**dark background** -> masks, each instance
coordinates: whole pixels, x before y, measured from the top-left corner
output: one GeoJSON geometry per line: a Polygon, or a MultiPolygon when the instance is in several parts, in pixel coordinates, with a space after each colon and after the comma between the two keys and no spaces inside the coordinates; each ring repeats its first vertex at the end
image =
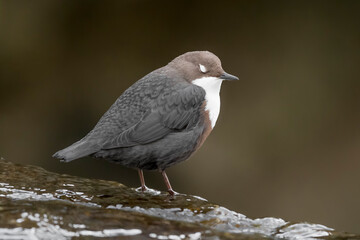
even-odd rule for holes
{"type": "MultiPolygon", "coordinates": [[[[189,160],[168,170],[168,174],[176,191],[200,196],[253,218],[269,216],[280,217],[290,221],[306,221],[325,224],[338,230],[360,233],[360,66],[360,1],[142,1],[0,1],[0,155],[10,161],[41,166],[52,171],[87,177],[114,180],[133,187],[140,186],[136,171],[100,160],[87,158],[64,164],[50,157],[54,152],[67,146],[83,137],[121,93],[134,82],[151,71],[164,65],[178,55],[191,50],[209,50],[219,56],[226,71],[239,77],[239,82],[224,82],[221,93],[222,106],[217,126],[200,151],[189,160]]],[[[158,172],[145,173],[148,186],[157,189],[166,189],[158,172]]]]}

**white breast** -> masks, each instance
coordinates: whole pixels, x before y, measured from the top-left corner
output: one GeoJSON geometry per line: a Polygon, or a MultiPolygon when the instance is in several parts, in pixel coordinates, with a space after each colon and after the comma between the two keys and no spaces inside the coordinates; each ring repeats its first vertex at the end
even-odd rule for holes
{"type": "Polygon", "coordinates": [[[192,83],[203,88],[205,90],[206,94],[205,96],[206,104],[205,110],[209,112],[209,116],[211,123],[213,129],[215,125],[220,111],[220,94],[219,96],[221,85],[223,80],[215,77],[202,77],[204,78],[195,79],[192,83]]]}

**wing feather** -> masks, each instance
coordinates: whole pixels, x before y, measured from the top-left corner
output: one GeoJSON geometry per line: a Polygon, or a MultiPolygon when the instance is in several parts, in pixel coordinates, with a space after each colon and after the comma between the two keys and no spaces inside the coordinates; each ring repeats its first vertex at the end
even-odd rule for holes
{"type": "Polygon", "coordinates": [[[190,84],[185,87],[174,91],[165,97],[159,97],[158,101],[154,101],[152,105],[139,122],[120,134],[110,139],[103,145],[102,149],[107,149],[132,146],[142,144],[147,144],[162,138],[171,133],[177,132],[191,128],[195,126],[200,116],[200,109],[205,99],[205,92],[202,88],[195,85],[190,84]]]}

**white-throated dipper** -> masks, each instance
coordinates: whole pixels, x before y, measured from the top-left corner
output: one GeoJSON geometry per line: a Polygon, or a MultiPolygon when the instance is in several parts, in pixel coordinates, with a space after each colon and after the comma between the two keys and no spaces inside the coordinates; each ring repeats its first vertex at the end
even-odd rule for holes
{"type": "Polygon", "coordinates": [[[187,159],[202,145],[214,127],[220,111],[220,98],[219,94],[221,86],[223,80],[239,80],[236,76],[226,73],[222,68],[220,59],[212,53],[207,51],[195,51],[183,54],[173,60],[165,66],[153,71],[136,82],[124,92],[101,118],[94,128],[84,138],[68,147],[55,153],[53,156],[66,162],[87,156],[106,159],[124,166],[137,169],[140,177],[142,191],[146,190],[143,174],[143,170],[159,170],[162,174],[169,193],[175,195],[165,172],[168,167],[187,159]]]}

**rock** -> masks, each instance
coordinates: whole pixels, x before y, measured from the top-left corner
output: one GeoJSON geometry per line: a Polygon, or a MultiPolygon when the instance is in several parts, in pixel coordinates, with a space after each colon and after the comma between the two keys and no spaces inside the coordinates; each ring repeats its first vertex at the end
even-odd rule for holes
{"type": "Polygon", "coordinates": [[[100,180],[94,180],[49,172],[39,167],[18,165],[0,159],[0,239],[84,239],[98,237],[110,237],[118,239],[269,239],[283,238],[288,239],[314,239],[318,237],[330,239],[356,239],[360,236],[336,232],[332,229],[319,224],[299,223],[292,224],[278,218],[250,219],[243,215],[232,211],[196,196],[182,195],[171,197],[165,193],[154,191],[142,193],[116,182],[100,180]]]}

